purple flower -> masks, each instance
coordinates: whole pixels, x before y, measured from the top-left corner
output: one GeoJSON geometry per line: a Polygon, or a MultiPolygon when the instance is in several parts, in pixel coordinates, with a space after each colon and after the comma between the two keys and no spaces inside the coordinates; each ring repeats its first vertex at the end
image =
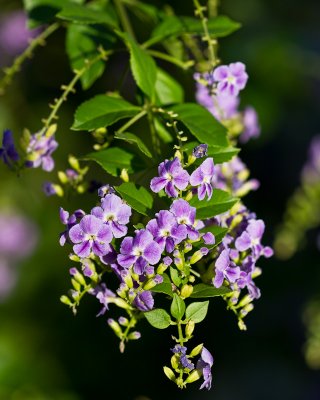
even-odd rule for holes
{"type": "Polygon", "coordinates": [[[19,156],[16,150],[14,143],[12,132],[10,130],[6,130],[3,132],[2,147],[1,149],[0,147],[0,157],[6,165],[11,166],[11,163],[17,162],[19,160],[19,156]]]}
{"type": "Polygon", "coordinates": [[[166,193],[169,197],[178,197],[178,190],[184,190],[188,186],[189,180],[189,175],[187,171],[183,169],[181,165],[180,161],[176,156],[172,161],[166,160],[159,165],[158,169],[159,177],[152,178],[150,185],[152,191],[157,193],[164,188],[166,193]]]}
{"type": "Polygon", "coordinates": [[[86,215],[81,219],[80,223],[75,225],[70,229],[69,234],[70,240],[75,244],[73,247],[74,252],[80,257],[83,258],[89,257],[92,251],[95,255],[99,256],[103,256],[108,253],[111,249],[109,244],[112,239],[112,233],[110,227],[105,224],[99,219],[92,215],[86,215]]]}
{"type": "Polygon", "coordinates": [[[124,225],[128,224],[131,214],[131,208],[126,204],[123,201],[120,197],[114,194],[107,194],[101,201],[101,207],[96,207],[92,209],[91,214],[95,216],[105,222],[111,229],[112,233],[115,238],[119,238],[125,236],[127,233],[127,227],[124,225]]]}
{"type": "Polygon", "coordinates": [[[176,346],[172,349],[171,350],[174,354],[178,354],[180,356],[179,359],[180,362],[183,368],[189,368],[187,369],[192,370],[194,369],[194,365],[188,358],[186,354],[187,350],[187,348],[183,346],[179,345],[174,345],[176,346]]]}
{"type": "Polygon", "coordinates": [[[63,223],[62,224],[67,226],[66,230],[60,234],[60,237],[59,242],[61,246],[65,246],[64,245],[69,238],[69,230],[75,225],[76,225],[78,220],[85,216],[85,212],[83,210],[79,209],[77,210],[70,216],[69,212],[65,211],[61,206],[60,209],[59,213],[60,217],[60,221],[63,223]]]}
{"type": "Polygon", "coordinates": [[[211,245],[215,244],[215,239],[214,235],[210,232],[206,232],[206,233],[202,235],[202,238],[205,244],[207,244],[211,245]]]}
{"type": "Polygon", "coordinates": [[[120,253],[117,258],[119,264],[124,268],[128,268],[134,265],[134,272],[140,275],[143,274],[148,264],[154,265],[158,263],[161,257],[161,248],[158,243],[155,242],[152,234],[147,230],[142,230],[136,231],[136,237],[127,237],[123,239],[120,249],[120,253]]]}
{"type": "Polygon", "coordinates": [[[253,107],[246,107],[243,113],[243,120],[244,130],[240,137],[240,140],[243,144],[252,138],[256,138],[259,137],[260,133],[260,128],[257,113],[253,107]]]}
{"type": "Polygon", "coordinates": [[[204,388],[208,389],[209,390],[211,389],[212,381],[212,377],[211,368],[213,364],[213,357],[209,351],[204,347],[203,347],[201,352],[200,359],[198,360],[196,368],[199,370],[201,370],[204,380],[200,388],[200,390],[204,388]]]}
{"type": "Polygon", "coordinates": [[[211,199],[213,191],[212,181],[214,176],[214,167],[213,158],[208,158],[190,175],[190,185],[198,187],[197,191],[199,200],[203,200],[207,194],[209,200],[211,199]]]}
{"type": "Polygon", "coordinates": [[[58,143],[54,140],[54,135],[48,136],[40,134],[35,134],[31,136],[29,144],[26,151],[27,153],[27,159],[26,166],[32,168],[37,168],[42,166],[43,170],[49,172],[53,170],[54,166],[54,161],[51,155],[56,149],[58,147],[58,143]]]}
{"type": "Polygon", "coordinates": [[[195,225],[196,208],[191,206],[187,201],[182,199],[174,200],[171,206],[170,210],[175,216],[178,223],[186,226],[187,230],[188,237],[192,240],[197,240],[199,237],[199,232],[196,230],[195,225]]]}
{"type": "Polygon", "coordinates": [[[221,252],[221,253],[217,259],[215,265],[215,272],[216,274],[213,283],[213,285],[217,288],[221,287],[225,278],[232,283],[236,282],[240,275],[240,268],[235,265],[230,259],[230,250],[226,249],[221,252]]]}
{"type": "Polygon", "coordinates": [[[207,156],[208,146],[207,144],[201,144],[197,146],[193,149],[193,156],[197,158],[201,158],[207,156]]]}
{"type": "Polygon", "coordinates": [[[152,234],[154,236],[155,240],[160,246],[163,252],[165,248],[167,252],[170,253],[174,250],[175,245],[179,243],[186,238],[187,234],[187,230],[185,225],[179,225],[175,217],[171,212],[166,210],[161,210],[156,216],[157,218],[149,221],[146,227],[152,234]]]}
{"type": "Polygon", "coordinates": [[[217,88],[218,94],[225,95],[233,96],[237,96],[240,90],[244,89],[248,79],[248,75],[245,71],[245,65],[239,61],[235,63],[231,63],[228,67],[227,65],[220,66],[214,70],[213,75],[214,80],[218,83],[217,88]]]}
{"type": "Polygon", "coordinates": [[[109,309],[108,306],[112,301],[112,299],[116,297],[115,293],[108,289],[104,283],[101,283],[103,284],[97,286],[91,293],[92,294],[98,299],[103,306],[101,310],[97,315],[97,317],[102,315],[109,309]]]}
{"type": "Polygon", "coordinates": [[[56,190],[53,183],[49,182],[44,182],[43,187],[42,186],[44,194],[49,197],[57,194],[56,190]]]}
{"type": "Polygon", "coordinates": [[[236,239],[235,243],[236,249],[242,252],[247,250],[251,248],[256,256],[260,255],[261,251],[262,251],[261,240],[264,233],[265,227],[265,223],[261,220],[257,220],[251,219],[245,231],[241,235],[241,236],[236,239]]]}
{"type": "Polygon", "coordinates": [[[109,194],[115,193],[115,191],[110,185],[106,184],[107,185],[101,186],[98,190],[98,196],[100,197],[104,197],[109,194]]]}
{"type": "Polygon", "coordinates": [[[148,311],[152,310],[154,305],[154,300],[152,295],[150,291],[148,291],[148,290],[138,294],[135,298],[133,303],[138,309],[145,312],[148,311]]]}

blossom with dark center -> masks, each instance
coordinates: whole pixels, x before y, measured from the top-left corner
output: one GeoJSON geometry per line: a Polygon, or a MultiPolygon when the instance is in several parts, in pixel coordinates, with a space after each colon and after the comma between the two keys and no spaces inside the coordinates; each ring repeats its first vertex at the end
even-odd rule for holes
{"type": "Polygon", "coordinates": [[[163,252],[165,248],[167,252],[170,253],[174,250],[175,245],[181,243],[181,241],[185,239],[187,235],[187,230],[185,225],[179,225],[174,215],[169,211],[165,210],[161,210],[156,216],[157,218],[149,221],[146,227],[152,234],[154,236],[155,240],[160,246],[163,252]]]}
{"type": "Polygon", "coordinates": [[[105,224],[99,219],[92,215],[86,215],[81,219],[80,223],[75,225],[70,229],[69,234],[70,240],[75,244],[73,247],[75,254],[82,258],[88,258],[92,251],[96,255],[100,257],[108,253],[111,249],[109,244],[112,239],[112,233],[110,227],[105,224]]]}
{"type": "Polygon", "coordinates": [[[212,182],[214,175],[214,167],[213,158],[208,158],[190,175],[190,185],[197,187],[198,196],[199,200],[203,200],[207,194],[209,200],[211,199],[213,191],[213,187],[212,182]]]}
{"type": "Polygon", "coordinates": [[[149,264],[154,265],[158,263],[161,257],[161,248],[158,243],[155,242],[152,234],[147,230],[142,229],[137,231],[135,237],[125,237],[122,242],[120,249],[120,253],[117,258],[118,263],[124,268],[128,268],[133,265],[134,267],[134,272],[140,275],[144,273],[146,268],[149,264]]]}
{"type": "Polygon", "coordinates": [[[152,178],[150,185],[152,191],[157,193],[161,190],[164,189],[166,193],[169,197],[178,197],[178,190],[184,190],[188,186],[189,180],[189,175],[187,171],[183,169],[181,165],[180,161],[177,157],[172,160],[166,160],[159,165],[158,169],[159,177],[152,178]]]}
{"type": "Polygon", "coordinates": [[[195,226],[196,221],[195,220],[196,212],[196,208],[191,206],[187,201],[182,199],[174,200],[171,206],[170,210],[175,216],[178,223],[186,226],[187,230],[188,237],[192,240],[197,240],[199,237],[199,233],[195,226]]]}
{"type": "Polygon", "coordinates": [[[204,347],[203,347],[201,352],[200,359],[198,360],[196,368],[201,371],[204,379],[204,381],[200,387],[200,390],[204,388],[208,389],[209,390],[211,389],[212,381],[212,377],[211,368],[213,364],[213,357],[209,351],[204,347]]]}
{"type": "Polygon", "coordinates": [[[6,165],[11,166],[11,165],[19,160],[19,156],[16,150],[14,143],[12,132],[9,130],[5,130],[3,133],[2,143],[2,147],[0,149],[0,157],[6,165]]]}
{"type": "Polygon", "coordinates": [[[207,144],[201,144],[197,146],[193,149],[193,156],[197,158],[201,158],[207,156],[208,146],[207,144]]]}
{"type": "Polygon", "coordinates": [[[101,207],[96,207],[92,209],[91,214],[95,216],[105,222],[110,228],[114,237],[119,238],[125,236],[127,232],[126,224],[128,224],[131,214],[131,207],[124,203],[122,199],[118,196],[114,194],[107,194],[101,201],[101,207]]]}
{"type": "Polygon", "coordinates": [[[183,368],[189,368],[187,369],[192,370],[194,369],[194,365],[188,358],[186,354],[187,350],[188,349],[184,346],[178,345],[174,345],[176,346],[172,349],[171,350],[174,354],[178,354],[179,356],[179,360],[183,368]]]}
{"type": "Polygon", "coordinates": [[[215,265],[215,272],[216,274],[213,283],[213,285],[217,288],[221,287],[225,278],[232,283],[236,282],[240,275],[240,268],[233,263],[230,259],[230,250],[225,248],[221,253],[217,259],[215,265]]]}
{"type": "Polygon", "coordinates": [[[223,65],[216,68],[213,73],[213,77],[216,82],[218,82],[217,89],[218,94],[225,95],[234,96],[238,96],[240,90],[244,89],[248,80],[248,76],[245,70],[245,65],[240,62],[236,62],[229,65],[223,65]]]}

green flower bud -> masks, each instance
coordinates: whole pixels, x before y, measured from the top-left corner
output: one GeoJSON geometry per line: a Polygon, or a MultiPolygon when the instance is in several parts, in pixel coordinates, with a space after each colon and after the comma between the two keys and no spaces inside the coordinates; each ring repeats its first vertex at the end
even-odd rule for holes
{"type": "Polygon", "coordinates": [[[80,291],[81,290],[81,286],[79,282],[72,278],[71,281],[72,285],[76,291],[80,291]]]}
{"type": "Polygon", "coordinates": [[[193,286],[191,285],[185,284],[182,288],[180,293],[181,295],[181,297],[185,298],[190,297],[193,291],[193,286]]]}
{"type": "Polygon", "coordinates": [[[53,124],[49,126],[47,130],[45,135],[47,136],[45,137],[50,137],[54,135],[57,129],[57,124],[53,124]]]}
{"type": "Polygon", "coordinates": [[[161,263],[158,267],[156,271],[158,275],[159,274],[161,275],[167,270],[168,266],[163,263],[161,263]]]}
{"type": "Polygon", "coordinates": [[[163,367],[164,373],[167,377],[169,379],[174,382],[176,381],[176,378],[174,372],[168,367],[165,366],[163,367]]]}
{"type": "Polygon", "coordinates": [[[59,197],[63,197],[64,193],[63,189],[60,185],[54,184],[52,186],[56,193],[59,197]]]}
{"type": "Polygon", "coordinates": [[[73,305],[72,301],[65,295],[63,295],[60,297],[60,301],[64,304],[69,306],[72,307],[73,305]]]}
{"type": "Polygon", "coordinates": [[[175,151],[174,157],[177,157],[181,162],[182,160],[182,154],[180,150],[176,150],[176,153],[175,151]]]}
{"type": "Polygon", "coordinates": [[[125,182],[129,182],[129,177],[127,169],[123,168],[125,169],[122,169],[120,176],[121,179],[125,182]]]}
{"type": "Polygon", "coordinates": [[[122,336],[122,330],[119,324],[113,319],[109,318],[107,322],[110,327],[119,338],[123,337],[122,336]]]}
{"type": "Polygon", "coordinates": [[[238,324],[239,329],[245,331],[247,330],[247,328],[243,320],[241,319],[239,319],[238,324]]]}
{"type": "Polygon", "coordinates": [[[241,308],[252,302],[252,297],[251,299],[250,295],[245,295],[247,296],[244,296],[238,304],[239,308],[241,308]]]}
{"type": "Polygon", "coordinates": [[[68,160],[69,163],[72,168],[78,172],[79,172],[81,168],[80,169],[80,165],[79,162],[77,158],[71,155],[69,155],[68,160]]]}
{"type": "Polygon", "coordinates": [[[146,290],[150,290],[156,286],[157,284],[154,279],[155,278],[150,278],[150,279],[146,281],[147,282],[143,285],[143,289],[146,290]]]}
{"type": "Polygon", "coordinates": [[[197,346],[191,351],[190,356],[190,357],[194,357],[200,354],[202,350],[203,346],[203,344],[200,344],[197,346]]]}
{"type": "Polygon", "coordinates": [[[174,370],[178,370],[180,365],[179,362],[179,356],[176,354],[174,354],[171,358],[171,365],[174,370]]]}
{"type": "Polygon", "coordinates": [[[187,194],[185,198],[185,200],[189,202],[192,198],[193,196],[193,194],[191,190],[187,193],[187,194]]]}
{"type": "Polygon", "coordinates": [[[113,301],[110,301],[119,307],[125,309],[132,309],[132,308],[124,299],[117,297],[110,299],[113,301]]]}
{"type": "Polygon", "coordinates": [[[202,375],[202,373],[198,370],[196,369],[192,371],[187,378],[184,383],[186,384],[195,382],[196,381],[200,379],[202,375]]]}
{"type": "Polygon", "coordinates": [[[189,155],[188,160],[188,165],[192,165],[197,159],[194,155],[189,155]]]}
{"type": "Polygon", "coordinates": [[[75,254],[71,254],[70,253],[69,258],[71,261],[80,262],[80,258],[76,255],[75,254]]]}
{"type": "Polygon", "coordinates": [[[196,251],[191,257],[190,260],[190,264],[194,264],[201,260],[203,257],[203,252],[202,254],[201,250],[196,251]]]}
{"type": "Polygon", "coordinates": [[[68,178],[66,174],[62,171],[58,171],[58,173],[57,174],[59,179],[62,184],[64,184],[68,183],[68,178]]]}
{"type": "Polygon", "coordinates": [[[141,333],[137,331],[133,331],[135,332],[131,332],[128,336],[128,339],[131,340],[137,340],[141,338],[141,333]]]}
{"type": "Polygon", "coordinates": [[[195,322],[192,320],[191,320],[186,324],[185,331],[186,337],[189,338],[191,337],[195,327],[195,322]]]}

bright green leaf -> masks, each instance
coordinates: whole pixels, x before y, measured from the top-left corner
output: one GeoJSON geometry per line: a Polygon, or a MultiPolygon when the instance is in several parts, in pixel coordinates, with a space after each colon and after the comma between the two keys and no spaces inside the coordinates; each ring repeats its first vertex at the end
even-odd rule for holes
{"type": "Polygon", "coordinates": [[[144,314],[148,322],[154,327],[158,329],[165,329],[170,325],[171,321],[170,315],[163,309],[154,309],[154,310],[146,312],[144,314]]]}
{"type": "Polygon", "coordinates": [[[155,90],[155,84],[157,76],[157,68],[154,59],[143,50],[138,43],[127,34],[118,32],[118,35],[122,37],[129,49],[130,53],[130,64],[133,76],[138,86],[149,98],[153,98],[155,90]]]}
{"type": "Polygon", "coordinates": [[[114,176],[120,176],[122,169],[127,169],[128,173],[133,173],[141,170],[145,168],[145,166],[142,161],[140,157],[121,148],[116,147],[112,147],[104,150],[91,153],[87,155],[82,158],[84,160],[94,161],[98,163],[102,168],[110,174],[114,176]]]}
{"type": "Polygon", "coordinates": [[[182,319],[185,312],[186,307],[184,301],[175,293],[174,293],[170,311],[171,311],[171,315],[179,321],[182,319]]]}
{"type": "Polygon", "coordinates": [[[98,95],[81,104],[76,111],[75,118],[72,128],[74,130],[93,130],[111,125],[121,119],[134,116],[142,109],[120,98],[104,95],[98,95]]]}
{"type": "Polygon", "coordinates": [[[153,198],[149,191],[143,187],[130,182],[126,183],[123,183],[119,186],[114,188],[121,196],[133,209],[142,214],[147,216],[152,208],[153,204],[153,198]]]}
{"type": "Polygon", "coordinates": [[[57,15],[57,17],[65,20],[70,21],[77,23],[84,24],[105,24],[112,28],[117,28],[117,23],[110,13],[103,11],[105,10],[100,10],[89,7],[85,5],[73,4],[66,4],[63,8],[57,15]]]}
{"type": "Polygon", "coordinates": [[[173,138],[172,136],[166,128],[163,123],[162,123],[156,118],[154,119],[155,127],[155,128],[160,139],[165,143],[169,143],[173,142],[173,138]]]}
{"type": "Polygon", "coordinates": [[[171,110],[178,114],[177,119],[181,121],[200,142],[212,146],[228,147],[227,135],[227,131],[225,127],[213,117],[211,113],[203,107],[195,103],[185,103],[170,107],[171,110]]]}
{"type": "Polygon", "coordinates": [[[202,219],[211,218],[227,211],[239,200],[233,197],[228,193],[222,190],[218,189],[214,189],[212,197],[209,201],[206,198],[203,200],[201,202],[195,194],[190,201],[190,205],[197,208],[197,212],[196,210],[196,215],[198,219],[202,219]]]}
{"type": "Polygon", "coordinates": [[[114,137],[117,139],[123,140],[131,144],[136,144],[142,153],[144,153],[147,157],[152,158],[152,154],[144,143],[139,137],[134,134],[127,132],[123,133],[116,133],[114,137]]]}
{"type": "Polygon", "coordinates": [[[193,292],[191,296],[189,297],[194,298],[204,298],[220,296],[224,295],[232,291],[228,288],[223,286],[219,288],[215,288],[213,285],[209,285],[202,283],[194,286],[193,292]]]}
{"type": "Polygon", "coordinates": [[[181,284],[181,279],[179,275],[179,273],[175,268],[171,267],[170,268],[170,273],[171,279],[175,286],[179,287],[181,284]]]}
{"type": "Polygon", "coordinates": [[[184,98],[184,92],[180,84],[168,74],[164,71],[158,67],[157,71],[157,75],[155,87],[156,93],[156,101],[161,105],[165,105],[183,102],[184,98]]]}
{"type": "Polygon", "coordinates": [[[189,305],[186,310],[186,319],[194,321],[196,323],[198,323],[204,320],[207,314],[209,304],[209,300],[204,302],[195,302],[189,305]]]}
{"type": "Polygon", "coordinates": [[[157,285],[153,288],[151,290],[152,292],[163,293],[168,295],[172,297],[173,296],[172,285],[171,281],[168,275],[164,273],[162,276],[163,276],[163,282],[157,285]]]}

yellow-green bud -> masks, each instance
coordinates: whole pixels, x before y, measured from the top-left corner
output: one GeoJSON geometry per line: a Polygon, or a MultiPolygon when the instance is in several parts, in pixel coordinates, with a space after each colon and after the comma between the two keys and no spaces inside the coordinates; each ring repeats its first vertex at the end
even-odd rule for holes
{"type": "Polygon", "coordinates": [[[122,334],[122,330],[119,324],[113,319],[109,318],[107,322],[110,327],[119,338],[121,338],[122,334]]]}
{"type": "Polygon", "coordinates": [[[47,136],[45,137],[50,137],[54,135],[56,131],[57,127],[57,124],[53,124],[49,126],[47,130],[45,135],[47,136]]]}
{"type": "Polygon", "coordinates": [[[72,307],[73,305],[72,301],[65,295],[63,295],[60,297],[60,301],[64,304],[68,305],[68,306],[72,307]]]}
{"type": "Polygon", "coordinates": [[[76,255],[71,253],[69,256],[69,258],[71,261],[80,262],[80,258],[76,255]]]}
{"type": "Polygon", "coordinates": [[[196,251],[191,257],[190,260],[190,264],[194,264],[201,260],[203,257],[203,252],[202,254],[201,250],[196,251]]]}
{"type": "Polygon", "coordinates": [[[174,354],[171,358],[171,365],[174,370],[178,370],[179,368],[179,356],[176,354],[174,354]]]}
{"type": "Polygon", "coordinates": [[[176,381],[176,378],[174,372],[168,367],[165,366],[163,367],[164,373],[167,377],[169,379],[174,382],[176,381]]]}
{"type": "Polygon", "coordinates": [[[60,185],[54,184],[52,184],[52,186],[56,193],[59,197],[63,197],[64,193],[63,189],[60,185]]]}
{"type": "Polygon", "coordinates": [[[72,285],[76,291],[80,291],[81,290],[81,286],[79,282],[72,278],[71,281],[72,285]]]}
{"type": "Polygon", "coordinates": [[[190,201],[192,199],[193,195],[192,191],[190,190],[187,194],[185,198],[186,201],[190,201]]]}
{"type": "Polygon", "coordinates": [[[153,280],[155,279],[151,278],[147,280],[143,286],[144,291],[145,290],[149,290],[156,286],[158,284],[153,280]]]}
{"type": "Polygon", "coordinates": [[[123,168],[121,172],[120,177],[124,182],[129,182],[129,177],[127,169],[123,168]]]}
{"type": "Polygon", "coordinates": [[[241,300],[238,305],[239,307],[240,308],[241,308],[252,302],[252,297],[251,299],[250,295],[245,295],[247,296],[244,296],[241,300]]]}
{"type": "Polygon", "coordinates": [[[193,291],[193,286],[191,285],[185,284],[182,288],[180,293],[183,298],[185,298],[190,297],[193,291]]]}
{"type": "Polygon", "coordinates": [[[188,160],[188,164],[190,165],[194,163],[195,162],[197,158],[193,155],[189,155],[188,160]]]}
{"type": "Polygon", "coordinates": [[[190,283],[194,283],[195,281],[195,276],[191,275],[190,275],[188,280],[190,283]]]}
{"type": "Polygon", "coordinates": [[[75,170],[79,172],[80,168],[80,165],[78,159],[72,155],[69,155],[68,160],[69,163],[71,167],[75,170]]]}
{"type": "Polygon", "coordinates": [[[202,350],[203,346],[203,344],[200,344],[197,346],[191,351],[190,356],[190,357],[194,357],[200,354],[202,350]]]}
{"type": "Polygon", "coordinates": [[[125,309],[130,309],[132,308],[124,299],[116,297],[117,298],[112,298],[112,302],[118,306],[119,307],[125,309]]]}
{"type": "Polygon", "coordinates": [[[68,178],[66,174],[62,171],[58,171],[58,177],[60,181],[62,184],[66,184],[68,182],[68,178]]]}
{"type": "Polygon", "coordinates": [[[87,188],[85,184],[81,184],[77,186],[77,191],[80,195],[81,194],[85,193],[87,188]]]}
{"type": "Polygon", "coordinates": [[[241,319],[239,319],[238,324],[239,329],[244,331],[248,329],[247,328],[243,320],[241,319]]]}
{"type": "Polygon", "coordinates": [[[189,338],[191,337],[195,327],[195,322],[191,320],[186,324],[185,331],[185,333],[188,339],[189,338]]]}
{"type": "Polygon", "coordinates": [[[202,375],[202,373],[198,370],[196,369],[192,371],[185,381],[186,384],[195,382],[196,381],[200,379],[202,375]]]}
{"type": "Polygon", "coordinates": [[[182,154],[180,150],[176,150],[176,153],[175,151],[174,157],[177,157],[181,162],[182,160],[182,154]]]}
{"type": "Polygon", "coordinates": [[[163,263],[161,263],[157,268],[156,272],[161,275],[167,270],[168,266],[163,263]]]}

